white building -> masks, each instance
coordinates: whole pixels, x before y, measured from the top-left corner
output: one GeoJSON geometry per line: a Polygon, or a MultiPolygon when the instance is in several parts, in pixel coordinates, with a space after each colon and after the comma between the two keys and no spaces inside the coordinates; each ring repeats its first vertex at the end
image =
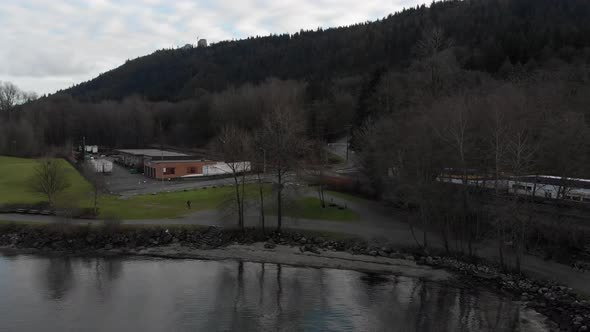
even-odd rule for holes
{"type": "Polygon", "coordinates": [[[235,169],[237,173],[248,172],[252,169],[249,161],[244,161],[242,162],[236,162],[232,163],[218,162],[213,165],[208,165],[203,167],[203,176],[221,175],[228,174],[233,174],[233,169],[235,169]]]}
{"type": "Polygon", "coordinates": [[[113,167],[113,162],[109,160],[105,159],[92,159],[88,161],[96,173],[101,173],[108,174],[112,173],[113,167]]]}
{"type": "Polygon", "coordinates": [[[541,176],[525,176],[508,180],[508,189],[511,193],[515,193],[521,195],[533,195],[536,197],[557,199],[562,198],[566,200],[581,202],[590,203],[590,179],[563,178],[554,176],[539,175],[541,176]]]}
{"type": "Polygon", "coordinates": [[[95,154],[98,153],[98,146],[96,145],[86,145],[84,149],[86,153],[91,153],[95,154]]]}

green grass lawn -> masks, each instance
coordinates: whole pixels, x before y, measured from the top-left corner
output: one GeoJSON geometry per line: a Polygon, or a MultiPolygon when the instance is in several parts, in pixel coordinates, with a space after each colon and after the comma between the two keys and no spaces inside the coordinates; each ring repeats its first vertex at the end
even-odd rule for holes
{"type": "MultiPolygon", "coordinates": [[[[33,175],[37,160],[33,159],[26,159],[0,156],[0,204],[37,204],[47,201],[43,194],[36,193],[31,191],[28,186],[29,180],[33,175]]],[[[71,185],[62,195],[61,200],[77,206],[89,206],[92,189],[91,185],[67,162],[59,158],[58,162],[62,163],[67,172],[71,185]]]]}
{"type": "Polygon", "coordinates": [[[346,164],[346,159],[341,157],[338,155],[329,151],[326,151],[327,156],[327,160],[329,164],[336,165],[346,164]]]}
{"type": "Polygon", "coordinates": [[[199,189],[190,191],[163,193],[155,195],[139,195],[128,198],[121,198],[114,196],[103,196],[100,201],[100,218],[113,217],[124,219],[151,219],[174,218],[183,216],[192,212],[215,209],[228,197],[233,193],[233,187],[219,187],[221,188],[199,189]],[[191,210],[187,209],[186,201],[191,200],[191,210]]]}
{"type": "MultiPolygon", "coordinates": [[[[180,217],[198,211],[217,209],[223,202],[233,198],[234,187],[218,187],[220,188],[198,189],[190,191],[163,193],[155,195],[139,195],[124,199],[113,196],[105,196],[100,199],[100,218],[115,217],[121,219],[163,219],[180,217]],[[187,199],[191,201],[191,210],[187,209],[186,204],[187,199]]],[[[285,209],[285,215],[300,218],[345,221],[353,221],[359,218],[357,213],[348,209],[340,210],[334,207],[321,208],[319,199],[312,197],[302,197],[287,205],[285,209]]],[[[256,194],[258,189],[256,185],[246,185],[246,197],[252,197],[256,194]]],[[[269,207],[268,212],[273,215],[273,209],[269,207]]],[[[274,201],[267,199],[267,204],[274,201]]]]}
{"type": "Polygon", "coordinates": [[[335,197],[341,198],[352,202],[363,203],[370,202],[370,200],[362,197],[346,193],[335,191],[331,191],[326,190],[325,193],[331,195],[335,197]]]}
{"type": "MultiPolygon", "coordinates": [[[[312,219],[336,221],[354,221],[359,219],[358,213],[349,209],[343,209],[341,210],[335,207],[331,207],[327,206],[322,209],[320,201],[317,197],[302,197],[296,199],[293,201],[285,203],[284,214],[286,216],[305,219],[312,219]]],[[[267,212],[272,215],[276,215],[276,202],[272,201],[272,207],[267,208],[267,212]]]]}
{"type": "MultiPolygon", "coordinates": [[[[199,189],[188,191],[141,195],[125,198],[109,195],[100,196],[99,205],[99,218],[138,219],[167,219],[181,217],[192,212],[217,209],[223,202],[232,198],[234,187],[217,187],[219,188],[199,189]],[[187,200],[191,201],[192,205],[189,211],[186,205],[187,200]]],[[[0,204],[12,204],[33,205],[45,202],[46,198],[42,195],[31,191],[28,187],[29,180],[33,175],[37,160],[8,157],[0,157],[0,204]]],[[[357,220],[359,216],[356,212],[347,209],[342,210],[332,207],[321,208],[319,199],[312,197],[303,197],[289,203],[285,209],[285,215],[299,218],[348,221],[357,220]]],[[[91,185],[79,174],[77,170],[64,160],[59,159],[68,173],[71,185],[66,191],[59,196],[56,202],[58,207],[86,208],[93,208],[93,190],[91,185]]],[[[258,189],[257,185],[252,184],[246,186],[246,195],[257,199],[258,189]]],[[[267,207],[273,201],[271,197],[267,197],[267,207]]],[[[270,194],[270,185],[265,190],[266,194],[270,194]]],[[[272,207],[268,212],[272,215],[272,207]]]]}
{"type": "Polygon", "coordinates": [[[327,206],[324,208],[321,207],[321,203],[319,199],[315,197],[304,197],[297,202],[298,210],[294,215],[306,219],[314,219],[338,221],[353,221],[359,219],[359,215],[355,212],[349,209],[343,209],[341,210],[335,207],[331,207],[327,206]]]}

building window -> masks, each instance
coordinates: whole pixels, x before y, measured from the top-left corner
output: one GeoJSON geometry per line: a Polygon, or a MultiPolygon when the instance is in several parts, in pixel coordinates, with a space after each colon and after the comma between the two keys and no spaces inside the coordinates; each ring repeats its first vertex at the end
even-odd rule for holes
{"type": "Polygon", "coordinates": [[[196,167],[187,167],[187,173],[190,174],[196,174],[196,167]]]}
{"type": "Polygon", "coordinates": [[[517,189],[522,190],[529,189],[523,185],[519,185],[515,184],[511,187],[514,189],[517,189]]]}
{"type": "Polygon", "coordinates": [[[163,168],[163,174],[166,175],[174,175],[175,173],[175,168],[163,168]]]}

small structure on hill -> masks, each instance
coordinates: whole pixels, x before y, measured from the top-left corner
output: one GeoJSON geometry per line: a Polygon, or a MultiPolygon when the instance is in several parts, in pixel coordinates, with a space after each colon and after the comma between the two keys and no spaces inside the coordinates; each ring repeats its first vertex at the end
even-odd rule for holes
{"type": "Polygon", "coordinates": [[[206,39],[199,39],[197,45],[199,47],[206,47],[208,46],[207,41],[206,39]]]}

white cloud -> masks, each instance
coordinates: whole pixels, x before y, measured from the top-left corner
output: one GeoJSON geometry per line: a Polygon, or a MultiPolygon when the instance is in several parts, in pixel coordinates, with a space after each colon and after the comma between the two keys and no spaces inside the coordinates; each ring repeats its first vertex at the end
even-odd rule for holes
{"type": "Polygon", "coordinates": [[[0,40],[0,80],[11,81],[25,90],[48,94],[92,78],[121,64],[126,60],[148,54],[160,48],[181,46],[187,43],[195,43],[197,37],[206,38],[211,42],[274,33],[293,33],[303,29],[347,25],[383,17],[402,8],[415,5],[426,0],[277,0],[202,0],[198,1],[126,0],[4,0],[0,10],[0,24],[3,28],[0,40]]]}

